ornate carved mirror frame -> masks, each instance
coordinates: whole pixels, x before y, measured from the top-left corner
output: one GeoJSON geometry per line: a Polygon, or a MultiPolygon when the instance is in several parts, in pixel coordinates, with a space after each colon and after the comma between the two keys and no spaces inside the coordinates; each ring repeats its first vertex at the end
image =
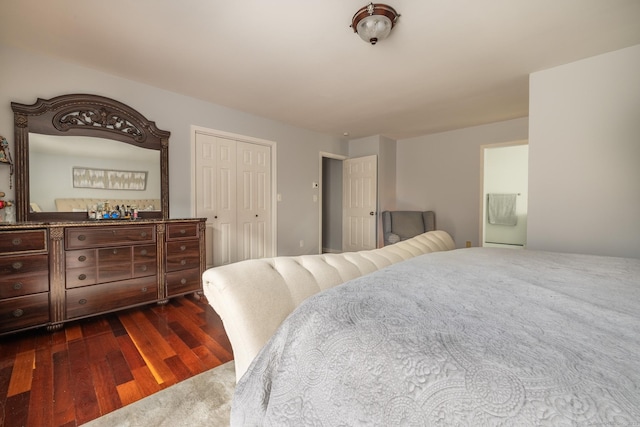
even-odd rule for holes
{"type": "Polygon", "coordinates": [[[82,136],[109,139],[160,152],[160,190],[161,210],[140,212],[140,218],[159,219],[169,219],[169,209],[168,143],[171,132],[158,129],[153,121],[147,119],[133,108],[112,99],[96,95],[82,94],[61,95],[48,100],[38,98],[33,105],[11,103],[14,114],[15,137],[16,203],[17,222],[34,221],[40,222],[63,221],[80,221],[87,220],[87,212],[32,212],[30,208],[29,169],[29,134],[33,133],[58,136],[82,136]]]}

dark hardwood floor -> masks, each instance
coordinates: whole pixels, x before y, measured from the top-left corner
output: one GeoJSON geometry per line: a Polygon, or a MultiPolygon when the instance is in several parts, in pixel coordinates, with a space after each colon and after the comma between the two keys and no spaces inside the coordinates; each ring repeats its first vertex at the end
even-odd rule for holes
{"type": "Polygon", "coordinates": [[[69,323],[61,331],[49,332],[41,329],[0,337],[0,427],[22,426],[76,426],[87,422],[200,373],[233,359],[231,348],[220,319],[203,297],[199,302],[190,296],[171,299],[167,305],[151,305],[69,323]]]}

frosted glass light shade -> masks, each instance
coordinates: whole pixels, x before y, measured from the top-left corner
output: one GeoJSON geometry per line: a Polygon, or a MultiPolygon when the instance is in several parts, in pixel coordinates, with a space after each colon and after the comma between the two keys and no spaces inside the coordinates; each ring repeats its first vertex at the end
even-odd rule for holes
{"type": "Polygon", "coordinates": [[[400,15],[391,7],[387,5],[370,3],[357,11],[353,17],[351,26],[358,35],[366,42],[373,44],[388,37],[397,20],[400,15]]]}
{"type": "Polygon", "coordinates": [[[359,22],[357,26],[357,34],[365,41],[374,44],[378,41],[386,38],[390,34],[392,26],[391,20],[385,16],[376,15],[372,15],[366,17],[359,22]]]}

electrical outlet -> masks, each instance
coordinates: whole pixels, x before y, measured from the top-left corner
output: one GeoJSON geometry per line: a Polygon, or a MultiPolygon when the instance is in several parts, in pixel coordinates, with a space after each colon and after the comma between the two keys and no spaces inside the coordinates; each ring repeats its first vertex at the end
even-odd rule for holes
{"type": "Polygon", "coordinates": [[[300,240],[299,245],[301,248],[304,247],[304,240],[300,240]]]}
{"type": "Polygon", "coordinates": [[[472,243],[471,241],[466,241],[466,247],[469,248],[471,247],[472,243]]]}

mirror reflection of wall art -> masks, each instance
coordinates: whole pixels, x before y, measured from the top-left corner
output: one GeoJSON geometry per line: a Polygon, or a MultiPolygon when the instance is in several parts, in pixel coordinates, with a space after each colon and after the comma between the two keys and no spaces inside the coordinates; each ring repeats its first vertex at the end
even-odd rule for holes
{"type": "Polygon", "coordinates": [[[82,167],[73,167],[73,187],[78,188],[108,189],[113,190],[130,190],[141,191],[146,189],[147,175],[147,171],[128,171],[114,170],[98,169],[82,167]]]}

